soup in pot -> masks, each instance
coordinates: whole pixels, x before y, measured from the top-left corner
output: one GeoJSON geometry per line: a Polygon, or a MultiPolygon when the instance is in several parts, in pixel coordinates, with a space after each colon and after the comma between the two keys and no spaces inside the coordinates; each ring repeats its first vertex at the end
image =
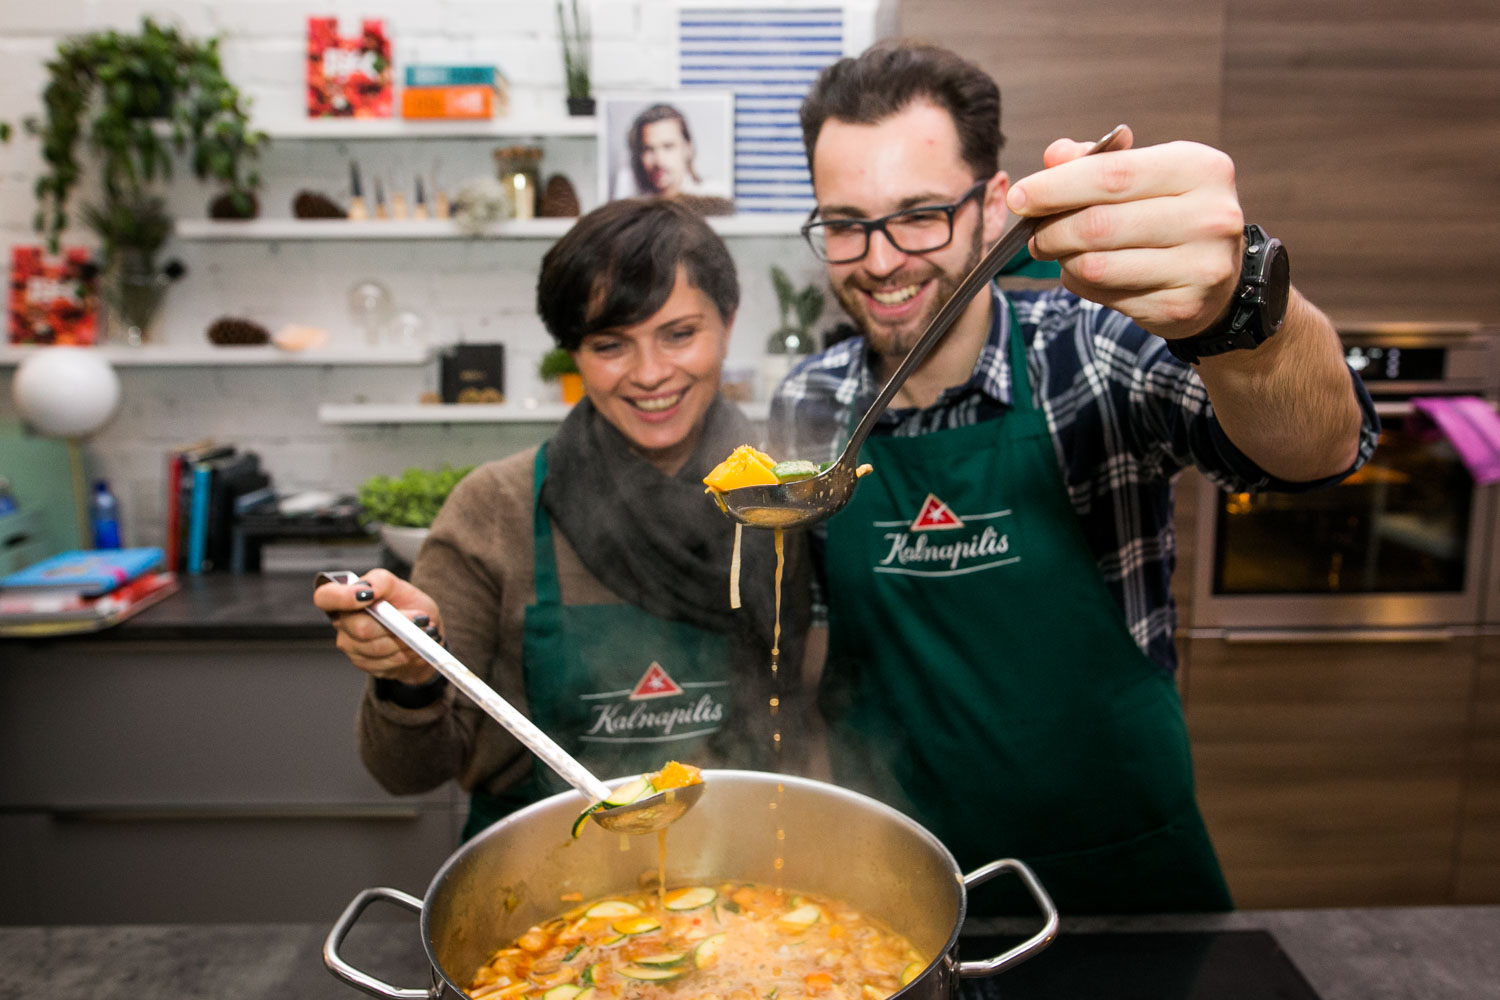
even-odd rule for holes
{"type": "Polygon", "coordinates": [[[660,896],[653,889],[579,904],[560,916],[529,929],[476,972],[467,992],[475,1000],[505,997],[556,1000],[884,1000],[920,974],[927,962],[904,937],[834,899],[754,884],[733,882],[675,889],[660,896]]]}

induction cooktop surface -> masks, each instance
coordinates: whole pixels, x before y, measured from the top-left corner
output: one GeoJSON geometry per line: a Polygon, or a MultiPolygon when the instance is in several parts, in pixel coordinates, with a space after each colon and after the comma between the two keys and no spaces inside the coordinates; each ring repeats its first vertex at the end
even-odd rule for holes
{"type": "MultiPolygon", "coordinates": [[[[961,1000],[1284,1000],[1320,1000],[1313,989],[1268,931],[1251,930],[1200,932],[1062,933],[1043,953],[1013,968],[989,977],[961,980],[961,1000]]],[[[1020,939],[1005,937],[962,937],[959,958],[974,961],[1001,953],[1020,939]]]]}

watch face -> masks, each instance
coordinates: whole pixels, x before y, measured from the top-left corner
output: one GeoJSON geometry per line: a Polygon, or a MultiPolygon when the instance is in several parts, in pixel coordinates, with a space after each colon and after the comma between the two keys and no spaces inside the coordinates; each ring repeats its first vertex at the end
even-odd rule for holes
{"type": "Polygon", "coordinates": [[[1283,249],[1272,255],[1266,280],[1263,287],[1265,296],[1264,313],[1270,323],[1270,331],[1279,327],[1284,317],[1288,302],[1290,286],[1288,253],[1283,249]]]}

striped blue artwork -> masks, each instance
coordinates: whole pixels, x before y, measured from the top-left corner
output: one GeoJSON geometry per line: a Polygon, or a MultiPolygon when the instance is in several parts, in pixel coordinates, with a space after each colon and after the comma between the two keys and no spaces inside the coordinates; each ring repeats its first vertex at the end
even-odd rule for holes
{"type": "Polygon", "coordinates": [[[814,203],[798,118],[800,103],[821,69],[844,56],[844,13],[838,8],[746,7],[679,8],[679,87],[730,91],[734,96],[734,197],[738,213],[808,213],[814,203]]]}

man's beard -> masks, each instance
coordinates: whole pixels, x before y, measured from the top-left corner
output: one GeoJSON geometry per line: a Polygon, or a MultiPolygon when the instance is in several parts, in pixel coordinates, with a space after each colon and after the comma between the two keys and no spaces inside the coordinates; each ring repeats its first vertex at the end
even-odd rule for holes
{"type": "Polygon", "coordinates": [[[895,326],[875,322],[866,310],[865,294],[857,282],[858,273],[851,273],[834,291],[841,306],[865,338],[869,350],[880,356],[898,361],[908,353],[937,313],[949,299],[967,274],[977,265],[983,254],[983,224],[975,226],[969,255],[957,273],[947,272],[919,258],[919,266],[915,270],[898,272],[894,278],[880,283],[887,286],[918,283],[935,278],[934,292],[922,312],[895,326]]]}

